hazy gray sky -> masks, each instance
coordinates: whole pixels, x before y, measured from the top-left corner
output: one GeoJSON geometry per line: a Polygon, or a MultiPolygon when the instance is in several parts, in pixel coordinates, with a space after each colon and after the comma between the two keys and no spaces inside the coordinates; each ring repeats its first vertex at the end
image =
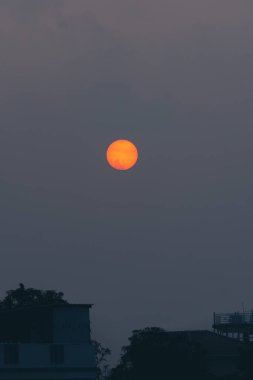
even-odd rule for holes
{"type": "Polygon", "coordinates": [[[243,301],[247,308],[253,308],[252,291],[253,242],[252,234],[253,190],[252,166],[253,110],[253,71],[252,24],[253,4],[252,0],[80,0],[2,0],[0,4],[0,195],[1,293],[22,281],[28,286],[63,290],[70,301],[95,303],[92,313],[92,327],[96,338],[112,348],[116,355],[133,329],[154,325],[170,329],[211,328],[212,312],[240,310],[243,301]],[[105,162],[105,152],[109,144],[116,138],[128,138],[137,144],[140,155],[139,164],[129,172],[115,172],[105,162]]]}

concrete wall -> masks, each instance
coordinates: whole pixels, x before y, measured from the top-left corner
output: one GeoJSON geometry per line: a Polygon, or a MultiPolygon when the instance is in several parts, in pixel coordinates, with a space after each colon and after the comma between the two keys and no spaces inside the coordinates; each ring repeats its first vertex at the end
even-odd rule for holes
{"type": "Polygon", "coordinates": [[[0,369],[0,380],[59,380],[96,380],[96,374],[95,370],[84,369],[74,370],[76,371],[66,369],[62,370],[63,369],[52,370],[48,369],[44,370],[21,370],[17,369],[9,370],[4,370],[0,369]]]}
{"type": "Polygon", "coordinates": [[[233,356],[224,356],[226,355],[222,356],[224,357],[212,355],[214,356],[207,356],[208,366],[210,373],[218,377],[229,376],[238,374],[238,355],[237,357],[233,356]]]}
{"type": "Polygon", "coordinates": [[[92,368],[96,367],[95,357],[95,353],[94,349],[91,344],[87,343],[64,344],[64,365],[55,365],[51,364],[50,359],[50,344],[37,344],[30,343],[26,344],[19,344],[19,361],[18,365],[4,365],[4,344],[0,344],[0,369],[3,368],[52,368],[56,367],[67,368],[92,368]]]}
{"type": "Polygon", "coordinates": [[[90,327],[89,312],[89,308],[75,306],[70,308],[66,306],[67,307],[55,308],[53,312],[53,338],[54,342],[76,342],[90,342],[90,327]]]}

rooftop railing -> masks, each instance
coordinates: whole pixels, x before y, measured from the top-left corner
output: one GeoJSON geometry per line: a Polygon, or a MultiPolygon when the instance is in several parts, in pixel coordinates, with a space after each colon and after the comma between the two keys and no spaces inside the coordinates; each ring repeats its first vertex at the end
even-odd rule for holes
{"type": "Polygon", "coordinates": [[[224,313],[218,314],[214,313],[214,325],[227,324],[253,324],[253,310],[249,312],[240,312],[228,313],[224,313]]]}

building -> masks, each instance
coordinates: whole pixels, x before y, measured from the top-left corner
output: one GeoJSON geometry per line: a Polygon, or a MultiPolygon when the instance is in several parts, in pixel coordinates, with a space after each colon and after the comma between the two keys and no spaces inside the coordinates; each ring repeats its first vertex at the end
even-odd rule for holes
{"type": "Polygon", "coordinates": [[[204,350],[206,359],[207,368],[210,373],[215,376],[220,377],[238,374],[238,366],[240,351],[244,344],[238,340],[223,336],[207,330],[197,330],[195,331],[182,331],[168,332],[172,336],[179,336],[186,340],[190,345],[198,345],[204,350]]]}
{"type": "Polygon", "coordinates": [[[246,342],[253,341],[253,311],[248,312],[242,312],[226,313],[218,314],[214,313],[213,327],[214,331],[221,335],[229,337],[235,338],[246,343],[246,342]]]}
{"type": "Polygon", "coordinates": [[[90,304],[63,304],[45,306],[20,308],[12,311],[0,312],[0,379],[9,380],[23,379],[42,380],[47,379],[56,380],[94,380],[96,377],[96,360],[94,348],[91,343],[90,330],[90,320],[89,316],[90,304]]]}

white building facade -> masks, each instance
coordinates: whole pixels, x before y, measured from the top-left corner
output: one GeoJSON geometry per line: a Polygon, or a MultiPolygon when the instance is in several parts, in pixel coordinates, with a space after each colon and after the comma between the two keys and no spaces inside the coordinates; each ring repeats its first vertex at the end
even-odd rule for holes
{"type": "Polygon", "coordinates": [[[66,304],[21,309],[2,313],[0,313],[0,380],[15,380],[19,379],[44,380],[61,380],[65,379],[72,380],[95,380],[97,371],[95,351],[91,342],[90,333],[90,325],[89,310],[92,305],[76,305],[66,304]]]}

